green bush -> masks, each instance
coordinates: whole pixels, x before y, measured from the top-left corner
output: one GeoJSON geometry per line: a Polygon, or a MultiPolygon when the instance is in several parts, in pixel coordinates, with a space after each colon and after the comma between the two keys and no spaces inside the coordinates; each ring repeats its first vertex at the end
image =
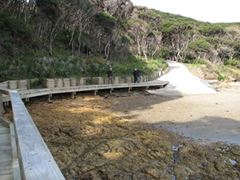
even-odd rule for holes
{"type": "Polygon", "coordinates": [[[165,47],[162,47],[160,51],[160,52],[159,56],[164,59],[169,59],[172,55],[173,57],[174,52],[170,49],[165,47]]]}
{"type": "Polygon", "coordinates": [[[207,23],[205,24],[204,24],[200,26],[199,25],[199,30],[202,34],[207,36],[211,36],[219,34],[223,34],[225,33],[224,28],[222,25],[218,24],[213,24],[207,23]]]}
{"type": "Polygon", "coordinates": [[[234,57],[240,59],[240,43],[238,40],[234,45],[235,54],[234,57]]]}
{"type": "Polygon", "coordinates": [[[223,63],[226,65],[236,66],[240,65],[240,60],[236,59],[230,59],[226,61],[223,63]]]}
{"type": "Polygon", "coordinates": [[[220,73],[218,73],[218,80],[220,81],[224,81],[226,78],[224,74],[220,73]]]}
{"type": "Polygon", "coordinates": [[[97,22],[102,23],[100,24],[104,24],[111,27],[114,26],[117,20],[115,17],[108,13],[109,12],[103,11],[105,12],[102,12],[96,15],[95,17],[97,22]]]}
{"type": "Polygon", "coordinates": [[[211,45],[205,38],[202,38],[198,39],[190,43],[188,47],[190,49],[197,52],[200,51],[200,52],[204,52],[208,51],[208,50],[211,46],[211,45]]]}
{"type": "Polygon", "coordinates": [[[30,29],[25,25],[24,20],[23,18],[14,16],[10,14],[2,12],[0,12],[0,31],[1,33],[6,32],[10,32],[16,36],[18,36],[22,38],[29,39],[30,31],[30,29]]]}

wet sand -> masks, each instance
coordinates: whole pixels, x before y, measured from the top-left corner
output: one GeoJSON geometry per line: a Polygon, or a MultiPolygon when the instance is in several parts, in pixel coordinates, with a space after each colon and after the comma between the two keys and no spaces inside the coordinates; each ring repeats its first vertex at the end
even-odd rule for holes
{"type": "Polygon", "coordinates": [[[203,144],[197,142],[183,137],[174,133],[166,131],[166,129],[171,129],[175,132],[183,127],[185,128],[183,132],[188,132],[192,129],[201,128],[197,133],[195,129],[193,134],[200,134],[204,130],[209,139],[215,131],[219,131],[219,127],[223,129],[218,134],[219,137],[229,137],[235,134],[238,138],[239,113],[238,109],[239,105],[239,93],[234,90],[229,92],[208,96],[197,96],[177,97],[173,98],[150,95],[146,93],[132,92],[131,94],[125,93],[115,93],[111,96],[107,95],[99,96],[79,96],[74,100],[65,98],[61,99],[55,99],[52,104],[42,101],[33,101],[27,106],[40,131],[44,139],[51,151],[66,179],[114,179],[118,180],[127,179],[164,179],[240,179],[240,146],[219,143],[203,144]],[[228,134],[227,136],[223,135],[225,130],[228,134]],[[214,128],[210,126],[214,123],[214,128]]]}

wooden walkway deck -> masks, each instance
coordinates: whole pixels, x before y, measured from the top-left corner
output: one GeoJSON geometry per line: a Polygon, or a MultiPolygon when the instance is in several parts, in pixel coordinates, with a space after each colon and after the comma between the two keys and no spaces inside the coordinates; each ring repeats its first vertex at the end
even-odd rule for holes
{"type": "Polygon", "coordinates": [[[168,82],[154,81],[156,82],[148,82],[133,84],[118,84],[98,85],[94,85],[70,87],[49,89],[34,89],[19,91],[14,90],[0,89],[0,180],[42,180],[40,179],[49,180],[63,180],[64,178],[56,163],[46,145],[21,99],[28,99],[34,97],[44,96],[48,95],[50,99],[53,94],[71,93],[73,97],[77,92],[90,91],[94,91],[95,95],[100,90],[109,90],[110,94],[114,89],[126,89],[129,91],[135,88],[145,88],[147,89],[151,87],[162,88],[168,84],[168,82]],[[13,124],[3,120],[3,114],[4,110],[3,106],[3,102],[8,102],[11,101],[13,116],[13,124]]]}
{"type": "Polygon", "coordinates": [[[10,127],[9,127],[5,124],[2,123],[4,122],[0,122],[0,179],[3,180],[9,180],[13,179],[12,162],[12,157],[11,150],[12,150],[11,146],[11,142],[10,127]]]}
{"type": "Polygon", "coordinates": [[[15,136],[13,124],[7,122],[2,119],[0,119],[0,179],[3,180],[16,180],[21,179],[19,167],[19,163],[17,155],[16,138],[15,136]]]}
{"type": "MultiPolygon", "coordinates": [[[[40,89],[34,89],[22,90],[18,91],[22,99],[27,99],[35,97],[46,96],[51,96],[49,97],[50,99],[52,95],[57,94],[71,93],[74,96],[75,93],[80,92],[85,92],[92,91],[96,94],[98,91],[105,90],[109,90],[111,94],[112,90],[121,89],[126,89],[130,91],[136,88],[147,88],[145,89],[152,88],[161,88],[165,87],[168,83],[167,81],[153,81],[151,82],[138,83],[134,83],[126,84],[127,83],[119,84],[113,84],[93,85],[87,85],[68,87],[56,88],[50,89],[46,88],[40,89]]],[[[11,100],[9,96],[3,96],[3,102],[8,102],[11,100]]]]}

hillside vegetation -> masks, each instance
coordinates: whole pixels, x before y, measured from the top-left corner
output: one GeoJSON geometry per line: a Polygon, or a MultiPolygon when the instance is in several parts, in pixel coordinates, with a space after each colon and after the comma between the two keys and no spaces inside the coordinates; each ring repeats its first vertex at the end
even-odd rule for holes
{"type": "Polygon", "coordinates": [[[0,80],[13,79],[59,77],[82,76],[100,76],[105,75],[109,66],[113,66],[115,75],[130,74],[135,67],[140,68],[144,74],[149,74],[157,70],[166,68],[166,64],[163,59],[169,59],[182,62],[194,63],[201,59],[206,59],[213,63],[224,64],[240,68],[240,24],[212,24],[198,21],[184,17],[161,12],[143,7],[134,7],[130,0],[125,0],[70,0],[20,0],[0,0],[0,80]]]}

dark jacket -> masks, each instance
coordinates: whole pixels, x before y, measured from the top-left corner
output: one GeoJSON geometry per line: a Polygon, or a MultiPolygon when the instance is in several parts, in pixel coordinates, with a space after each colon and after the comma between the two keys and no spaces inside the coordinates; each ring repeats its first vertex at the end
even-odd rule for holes
{"type": "Polygon", "coordinates": [[[113,76],[113,72],[114,71],[110,70],[108,72],[108,77],[112,77],[113,76]]]}
{"type": "Polygon", "coordinates": [[[134,70],[133,74],[134,78],[135,76],[136,78],[141,76],[141,71],[139,70],[134,70]]]}

